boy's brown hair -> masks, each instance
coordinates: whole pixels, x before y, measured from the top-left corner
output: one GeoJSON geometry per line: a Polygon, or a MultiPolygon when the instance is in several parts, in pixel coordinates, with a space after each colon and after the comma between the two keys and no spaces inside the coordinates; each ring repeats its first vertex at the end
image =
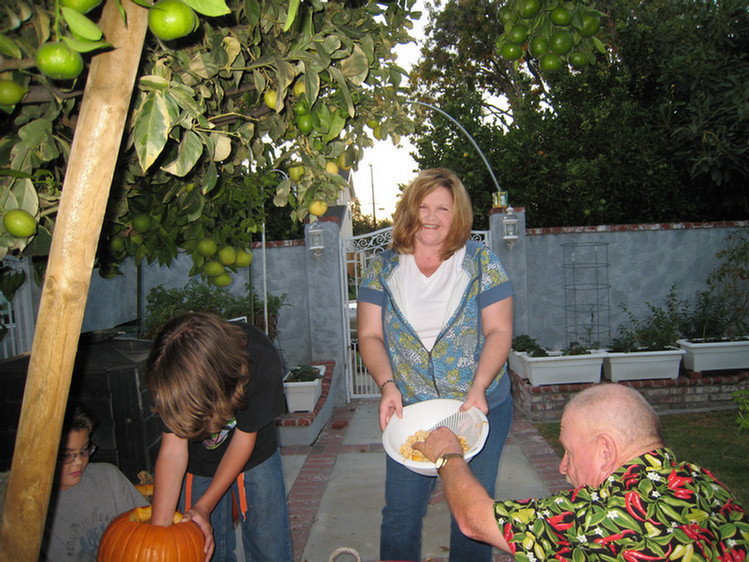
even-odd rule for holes
{"type": "Polygon", "coordinates": [[[156,338],[147,362],[145,379],[147,388],[155,404],[153,410],[160,415],[167,427],[177,436],[192,440],[200,440],[219,432],[246,403],[246,387],[251,377],[249,369],[249,357],[247,349],[247,335],[241,327],[212,314],[202,313],[186,313],[172,319],[162,329],[156,338]]]}
{"type": "Polygon", "coordinates": [[[453,201],[453,212],[451,229],[442,249],[441,260],[446,260],[464,245],[470,236],[473,220],[473,214],[470,198],[462,182],[454,172],[443,168],[434,168],[421,171],[405,190],[397,204],[394,216],[394,223],[391,248],[398,253],[407,254],[413,254],[415,235],[421,227],[420,206],[425,197],[441,186],[446,188],[452,193],[453,201]]]}

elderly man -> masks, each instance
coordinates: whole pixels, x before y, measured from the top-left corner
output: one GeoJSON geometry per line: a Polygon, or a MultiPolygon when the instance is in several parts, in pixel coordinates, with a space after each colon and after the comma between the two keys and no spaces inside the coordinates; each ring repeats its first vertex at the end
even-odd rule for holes
{"type": "Polygon", "coordinates": [[[513,554],[518,561],[554,560],[579,562],[592,560],[633,562],[664,561],[694,562],[707,560],[729,562],[749,560],[749,519],[732,495],[710,472],[690,463],[677,461],[672,451],[664,446],[658,415],[639,393],[623,385],[605,384],[588,388],[569,401],[562,418],[560,439],[565,451],[559,470],[575,488],[546,498],[495,502],[477,482],[463,459],[459,440],[445,427],[432,432],[426,441],[413,445],[437,465],[449,506],[464,534],[513,554]]]}

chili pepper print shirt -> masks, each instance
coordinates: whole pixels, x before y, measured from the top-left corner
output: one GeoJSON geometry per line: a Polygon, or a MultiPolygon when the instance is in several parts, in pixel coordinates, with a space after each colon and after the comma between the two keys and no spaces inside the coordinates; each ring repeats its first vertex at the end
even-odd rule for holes
{"type": "Polygon", "coordinates": [[[549,560],[581,562],[594,560],[598,561],[647,562],[653,561],[696,562],[709,561],[724,562],[749,561],[749,519],[743,508],[736,504],[733,495],[708,471],[693,464],[677,461],[671,450],[665,448],[652,451],[634,459],[613,474],[598,488],[584,486],[541,499],[496,502],[494,508],[497,521],[518,562],[549,560]]]}

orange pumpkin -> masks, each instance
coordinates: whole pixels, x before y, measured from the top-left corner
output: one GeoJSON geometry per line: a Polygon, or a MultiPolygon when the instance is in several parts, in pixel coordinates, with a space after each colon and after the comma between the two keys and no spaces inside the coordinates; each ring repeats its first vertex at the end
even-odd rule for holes
{"type": "Polygon", "coordinates": [[[189,521],[181,524],[182,514],[175,513],[174,524],[164,527],[150,524],[151,506],[129,510],[113,519],[103,534],[98,551],[97,562],[202,562],[204,558],[204,537],[196,523],[189,521]]]}

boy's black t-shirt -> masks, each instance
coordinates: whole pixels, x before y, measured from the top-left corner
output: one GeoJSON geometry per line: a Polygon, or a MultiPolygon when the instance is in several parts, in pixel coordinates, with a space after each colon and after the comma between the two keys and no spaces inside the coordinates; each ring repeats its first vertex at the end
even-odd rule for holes
{"type": "MultiPolygon", "coordinates": [[[[245,323],[238,323],[247,332],[251,379],[247,387],[246,397],[247,403],[246,407],[236,413],[236,428],[248,433],[258,432],[253,452],[243,470],[247,471],[268,459],[278,449],[277,430],[273,420],[284,413],[283,375],[280,355],[264,332],[255,327],[245,323]]],[[[221,442],[213,448],[208,448],[204,441],[190,441],[189,446],[189,461],[187,471],[195,475],[209,477],[213,476],[234,434],[233,427],[221,442]]]]}

